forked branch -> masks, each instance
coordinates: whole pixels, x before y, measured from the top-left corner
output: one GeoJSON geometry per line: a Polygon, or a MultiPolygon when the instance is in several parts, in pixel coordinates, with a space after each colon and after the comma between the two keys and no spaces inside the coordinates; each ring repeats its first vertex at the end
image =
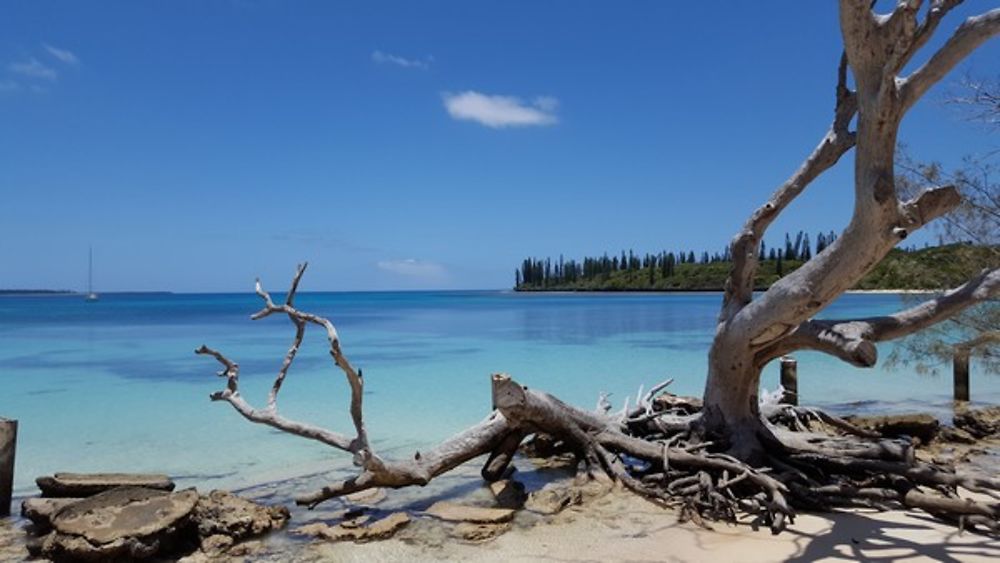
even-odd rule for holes
{"type": "Polygon", "coordinates": [[[792,201],[816,178],[839,161],[840,157],[854,146],[856,139],[855,134],[849,130],[849,126],[857,111],[856,94],[847,86],[848,64],[846,53],[840,59],[836,92],[836,100],[833,123],[818,145],[793,174],[776,190],[765,204],[755,210],[742,229],[732,241],[730,246],[733,263],[726,285],[722,313],[723,320],[730,318],[751,300],[760,257],[758,253],[760,242],[769,226],[792,201]]]}
{"type": "MultiPolygon", "coordinates": [[[[927,62],[907,77],[899,81],[899,96],[904,109],[908,109],[960,62],[986,41],[1000,33],[1000,8],[996,8],[985,13],[967,19],[937,52],[930,57],[927,62]]],[[[926,38],[921,39],[926,43],[926,38]]]]}
{"type": "Polygon", "coordinates": [[[374,487],[397,487],[426,484],[430,479],[473,458],[494,451],[513,430],[501,414],[495,413],[479,424],[459,434],[427,452],[415,454],[414,459],[395,462],[382,460],[372,450],[364,424],[362,402],[364,387],[362,372],[354,369],[342,351],[337,330],[330,320],[295,308],[294,301],[307,264],[298,266],[284,304],[277,305],[258,279],[255,286],[256,293],[264,303],[264,307],[252,315],[253,320],[263,319],[275,313],[286,314],[296,328],[293,341],[283,360],[270,391],[266,409],[255,409],[239,393],[239,366],[221,353],[204,345],[196,350],[196,354],[213,356],[225,368],[218,374],[227,378],[227,389],[211,394],[211,400],[228,402],[234,409],[251,422],[264,424],[295,435],[315,440],[354,455],[354,462],[363,469],[355,477],[329,486],[313,494],[297,499],[299,503],[313,506],[327,499],[374,487]],[[345,376],[351,391],[350,410],[356,433],[354,437],[283,417],[278,412],[278,394],[301,346],[308,324],[320,326],[326,331],[331,358],[345,376]]]}
{"type": "Polygon", "coordinates": [[[373,455],[365,431],[362,412],[363,382],[360,372],[356,372],[341,352],[338,333],[332,323],[327,319],[295,309],[293,305],[300,281],[309,264],[303,263],[297,267],[292,284],[284,304],[279,306],[274,303],[270,294],[264,290],[259,279],[255,283],[256,294],[264,301],[264,307],[250,317],[255,321],[276,313],[285,313],[296,327],[295,337],[273,383],[268,399],[268,407],[262,410],[255,409],[243,399],[238,390],[238,366],[220,353],[203,345],[195,353],[212,355],[226,367],[226,373],[230,373],[228,390],[212,394],[211,399],[227,401],[248,420],[272,426],[290,433],[317,440],[355,455],[356,462],[360,464],[373,455]],[[337,366],[344,372],[351,389],[351,404],[350,409],[356,432],[354,438],[332,431],[284,418],[278,413],[277,400],[280,389],[302,343],[306,325],[310,323],[321,326],[326,330],[331,354],[337,366]]]}
{"type": "Polygon", "coordinates": [[[764,349],[758,354],[758,363],[762,365],[780,356],[797,350],[808,349],[828,353],[856,366],[865,367],[874,366],[877,360],[877,352],[874,343],[903,337],[947,319],[967,308],[1000,295],[1000,269],[984,271],[974,279],[935,298],[916,306],[891,315],[853,320],[810,320],[803,323],[787,337],[764,349]]]}

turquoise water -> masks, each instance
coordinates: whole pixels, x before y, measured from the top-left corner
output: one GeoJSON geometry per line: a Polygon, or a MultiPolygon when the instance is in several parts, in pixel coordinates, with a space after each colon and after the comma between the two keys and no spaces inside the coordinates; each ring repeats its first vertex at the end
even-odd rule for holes
{"type": "MultiPolygon", "coordinates": [[[[294,331],[285,317],[249,321],[261,302],[250,294],[170,295],[108,294],[90,305],[77,296],[0,297],[0,416],[20,419],[15,494],[32,494],[34,477],[57,471],[158,471],[176,476],[182,485],[233,488],[320,471],[343,469],[350,461],[345,453],[242,420],[228,404],[209,402],[209,394],[224,387],[213,360],[192,354],[204,342],[241,363],[241,391],[252,404],[261,406],[294,331]]],[[[408,455],[487,416],[490,406],[489,373],[503,371],[578,405],[592,407],[600,391],[609,391],[616,406],[638,390],[673,376],[675,394],[700,394],[704,383],[706,357],[720,300],[720,294],[518,294],[501,292],[302,293],[298,307],[330,317],[340,330],[345,353],[366,375],[365,417],[376,447],[383,456],[408,455]]],[[[820,354],[798,354],[802,402],[846,410],[945,410],[950,407],[951,375],[928,377],[906,371],[860,370],[820,354]]],[[[331,367],[323,333],[312,330],[283,388],[278,405],[285,415],[349,432],[348,393],[342,374],[331,367]]],[[[846,295],[826,311],[824,316],[849,317],[891,312],[903,306],[898,295],[846,295]]],[[[973,365],[973,397],[981,402],[1000,402],[1000,378],[980,374],[973,365]]],[[[763,378],[765,388],[776,388],[776,366],[771,365],[763,378]]],[[[889,344],[879,348],[885,358],[889,344]]]]}

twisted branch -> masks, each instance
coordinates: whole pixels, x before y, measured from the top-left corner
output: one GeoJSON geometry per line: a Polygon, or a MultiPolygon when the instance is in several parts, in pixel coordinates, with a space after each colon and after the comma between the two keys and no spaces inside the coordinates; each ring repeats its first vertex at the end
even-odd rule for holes
{"type": "Polygon", "coordinates": [[[789,204],[816,178],[839,161],[840,157],[853,147],[856,141],[856,135],[849,130],[850,123],[857,111],[857,96],[847,85],[848,63],[846,53],[842,53],[838,70],[838,79],[836,87],[836,100],[833,123],[818,145],[794,173],[776,190],[765,204],[755,210],[730,245],[733,264],[726,283],[724,299],[720,320],[729,319],[751,300],[760,257],[758,253],[760,242],[768,227],[789,204]]]}
{"type": "MultiPolygon", "coordinates": [[[[951,70],[977,48],[1000,32],[1000,8],[996,8],[985,13],[967,19],[937,52],[933,54],[927,62],[907,77],[898,81],[899,98],[904,110],[908,109],[951,70]]],[[[921,41],[926,42],[926,38],[921,35],[921,41]]],[[[924,34],[929,36],[932,28],[924,34]]],[[[951,4],[946,2],[941,4],[951,4]]]]}
{"type": "Polygon", "coordinates": [[[761,350],[758,354],[758,362],[762,365],[782,355],[801,349],[810,349],[827,353],[859,367],[873,367],[877,360],[877,350],[874,343],[903,337],[949,318],[967,308],[1000,295],[1000,269],[982,271],[980,275],[960,286],[916,306],[891,315],[851,320],[810,320],[801,324],[788,336],[761,350]]]}

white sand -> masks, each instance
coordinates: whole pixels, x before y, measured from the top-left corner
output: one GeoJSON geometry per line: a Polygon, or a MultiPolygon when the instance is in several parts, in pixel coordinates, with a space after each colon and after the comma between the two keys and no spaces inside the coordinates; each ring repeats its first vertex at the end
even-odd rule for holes
{"type": "Polygon", "coordinates": [[[302,547],[293,557],[298,560],[375,561],[689,561],[845,561],[868,560],[899,561],[1000,561],[1000,540],[958,531],[918,513],[859,511],[800,516],[790,530],[773,537],[767,530],[754,531],[748,526],[715,525],[715,531],[703,530],[691,524],[679,524],[674,512],[664,510],[627,493],[616,493],[527,527],[519,527],[488,543],[473,544],[446,537],[443,531],[419,531],[420,521],[391,540],[362,545],[317,543],[302,547]]]}

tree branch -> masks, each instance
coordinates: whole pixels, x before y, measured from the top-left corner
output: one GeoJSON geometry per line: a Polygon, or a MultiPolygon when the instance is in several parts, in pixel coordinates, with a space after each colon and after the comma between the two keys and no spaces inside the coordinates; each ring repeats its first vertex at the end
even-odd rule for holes
{"type": "Polygon", "coordinates": [[[270,408],[259,410],[255,409],[243,399],[238,389],[238,366],[219,352],[203,345],[195,351],[196,354],[213,356],[227,368],[218,375],[228,377],[228,385],[226,390],[214,393],[209,397],[214,401],[225,401],[231,404],[237,412],[252,422],[264,424],[289,433],[320,442],[345,451],[351,451],[352,440],[344,435],[318,427],[284,418],[277,413],[276,409],[270,408]]]}
{"type": "Polygon", "coordinates": [[[912,199],[900,204],[901,225],[896,227],[897,235],[902,238],[937,218],[946,214],[960,205],[962,200],[961,195],[956,187],[952,185],[926,189],[912,199]]]}
{"type": "MultiPolygon", "coordinates": [[[[255,292],[265,301],[265,307],[250,317],[256,321],[275,313],[285,313],[297,328],[308,323],[320,326],[325,329],[330,348],[330,354],[336,364],[344,373],[351,391],[350,413],[357,433],[349,451],[356,455],[355,463],[362,466],[365,459],[374,455],[368,439],[363,419],[362,403],[363,399],[363,380],[361,371],[354,369],[342,352],[338,332],[330,320],[313,314],[300,311],[292,306],[300,280],[309,263],[304,263],[298,266],[285,305],[275,305],[269,293],[264,290],[259,278],[256,282],[255,292]]],[[[298,337],[286,357],[286,363],[275,382],[272,392],[275,395],[301,341],[298,337]]]]}
{"type": "Polygon", "coordinates": [[[942,321],[969,307],[1000,295],[1000,269],[984,271],[974,279],[931,300],[892,315],[853,320],[810,320],[801,324],[786,337],[762,349],[757,355],[757,364],[762,365],[780,356],[797,350],[808,349],[828,353],[856,366],[865,367],[874,366],[877,360],[877,351],[873,343],[903,337],[942,321]]]}
{"type": "Polygon", "coordinates": [[[980,15],[968,18],[947,41],[928,61],[909,76],[898,81],[899,96],[904,111],[908,109],[953,68],[979,46],[1000,32],[1000,8],[996,8],[980,15]]]}
{"type": "Polygon", "coordinates": [[[311,508],[326,500],[377,487],[399,488],[414,485],[425,485],[433,478],[477,457],[491,452],[499,448],[506,437],[516,430],[501,413],[493,412],[488,418],[445,441],[431,450],[415,453],[412,459],[396,461],[379,461],[375,463],[368,463],[359,475],[324,487],[316,492],[296,497],[296,503],[311,508]]]}
{"type": "MultiPolygon", "coordinates": [[[[260,410],[253,408],[239,393],[239,366],[221,353],[202,345],[195,354],[212,356],[225,367],[218,375],[227,378],[227,388],[211,395],[211,400],[227,402],[248,421],[267,425],[291,434],[318,441],[354,455],[354,464],[363,468],[358,475],[298,499],[299,504],[314,506],[326,499],[375,487],[397,487],[426,484],[430,479],[480,455],[504,448],[509,449],[510,436],[523,437],[522,433],[509,424],[502,414],[495,412],[479,424],[457,435],[424,454],[417,452],[412,460],[386,461],[374,454],[368,440],[362,412],[363,380],[361,370],[355,371],[341,350],[339,337],[335,327],[328,319],[293,308],[294,299],[307,264],[301,264],[297,269],[284,304],[277,306],[258,278],[254,290],[264,303],[264,307],[250,318],[257,320],[278,313],[285,313],[296,327],[294,340],[285,356],[269,394],[267,408],[260,410]],[[351,390],[350,411],[357,435],[352,438],[337,432],[285,418],[278,413],[277,403],[278,393],[302,343],[306,327],[309,323],[325,328],[334,363],[345,375],[351,390]]],[[[504,461],[495,461],[493,469],[498,477],[504,468],[504,461]]]]}
{"type": "Polygon", "coordinates": [[[993,330],[984,332],[972,338],[956,344],[952,347],[958,352],[963,352],[967,354],[978,347],[990,344],[1000,344],[1000,331],[993,330]]]}
{"type": "Polygon", "coordinates": [[[913,36],[912,42],[901,60],[902,66],[895,69],[897,73],[912,59],[913,55],[923,47],[933,34],[944,16],[954,8],[963,2],[963,0],[933,0],[924,21],[918,26],[913,36]]]}
{"type": "Polygon", "coordinates": [[[263,410],[255,409],[241,397],[238,391],[238,366],[220,353],[204,346],[196,350],[196,354],[205,354],[213,356],[225,366],[224,374],[228,376],[229,381],[227,390],[213,394],[211,399],[228,401],[241,415],[251,421],[269,425],[287,432],[323,442],[334,447],[355,454],[355,462],[360,466],[373,455],[364,426],[362,410],[363,382],[360,371],[355,371],[341,351],[338,333],[332,323],[327,319],[295,309],[293,305],[299,284],[308,264],[303,262],[297,268],[284,305],[276,305],[258,278],[255,284],[255,292],[264,302],[264,308],[251,316],[252,320],[264,319],[274,313],[285,313],[296,327],[296,335],[276,377],[269,395],[267,408],[263,410]],[[351,389],[350,410],[357,436],[351,440],[342,434],[287,419],[277,413],[277,399],[280,389],[301,345],[307,323],[318,325],[326,330],[332,356],[336,365],[344,372],[351,389]]]}
{"type": "Polygon", "coordinates": [[[755,210],[742,229],[731,242],[732,267],[727,280],[721,318],[729,319],[751,300],[760,257],[758,256],[760,241],[769,226],[786,207],[817,177],[838,162],[841,156],[855,145],[855,134],[849,131],[849,125],[857,111],[856,94],[847,87],[847,77],[848,65],[846,53],[842,53],[839,66],[836,93],[835,116],[830,128],[818,145],[794,173],[772,195],[767,203],[755,210]]]}

